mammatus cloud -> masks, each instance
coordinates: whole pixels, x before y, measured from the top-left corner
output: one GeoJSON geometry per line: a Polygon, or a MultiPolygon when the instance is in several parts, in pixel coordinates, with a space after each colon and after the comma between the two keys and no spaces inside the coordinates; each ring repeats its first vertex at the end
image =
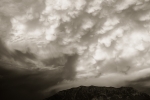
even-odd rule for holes
{"type": "MultiPolygon", "coordinates": [[[[73,86],[84,84],[89,85],[101,85],[114,86],[139,84],[143,84],[143,87],[148,87],[148,81],[144,83],[136,82],[143,79],[148,80],[149,74],[149,69],[150,59],[149,61],[150,47],[149,43],[150,41],[150,35],[149,31],[150,23],[150,13],[149,0],[83,0],[20,0],[22,1],[14,0],[0,0],[0,5],[0,66],[2,74],[0,76],[0,80],[5,81],[3,84],[5,86],[9,85],[9,82],[19,83],[12,88],[16,88],[20,85],[28,87],[35,85],[33,90],[39,91],[38,94],[42,94],[42,92],[48,91],[54,89],[55,87],[64,88],[69,84],[73,86]],[[25,77],[24,84],[19,80],[25,77]],[[37,82],[26,82],[37,79],[37,82]],[[111,80],[114,78],[119,80],[111,80]],[[34,85],[38,82],[40,84],[34,85]],[[108,81],[112,81],[107,84],[108,81]]],[[[22,87],[15,91],[24,90],[22,87]]]]}

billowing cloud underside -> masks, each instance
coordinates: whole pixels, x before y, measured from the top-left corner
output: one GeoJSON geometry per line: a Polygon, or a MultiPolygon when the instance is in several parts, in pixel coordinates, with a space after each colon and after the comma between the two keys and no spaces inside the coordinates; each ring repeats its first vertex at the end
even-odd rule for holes
{"type": "MultiPolygon", "coordinates": [[[[1,0],[0,4],[0,60],[2,68],[7,68],[13,70],[22,70],[39,71],[46,70],[46,72],[54,72],[51,74],[59,77],[55,83],[55,84],[60,81],[65,80],[88,78],[96,78],[94,82],[98,83],[96,79],[103,80],[117,76],[121,80],[132,81],[147,77],[150,72],[149,66],[150,62],[150,50],[150,35],[149,31],[150,27],[150,4],[149,0],[1,0]]],[[[96,84],[92,82],[88,82],[89,80],[86,82],[90,84],[96,84]]],[[[111,84],[118,82],[114,80],[111,84]]],[[[69,82],[63,81],[64,84],[69,82]]],[[[74,84],[71,81],[70,84],[74,84]]]]}

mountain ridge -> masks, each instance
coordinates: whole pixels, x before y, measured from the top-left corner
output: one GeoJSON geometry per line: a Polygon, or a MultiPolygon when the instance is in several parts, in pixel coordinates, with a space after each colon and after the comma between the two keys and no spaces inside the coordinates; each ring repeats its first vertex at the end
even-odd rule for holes
{"type": "Polygon", "coordinates": [[[44,99],[45,100],[150,100],[150,96],[149,95],[145,93],[139,92],[135,89],[131,87],[121,87],[117,88],[113,87],[106,87],[90,86],[78,86],[80,87],[76,87],[65,90],[63,90],[59,92],[48,98],[44,99]]]}

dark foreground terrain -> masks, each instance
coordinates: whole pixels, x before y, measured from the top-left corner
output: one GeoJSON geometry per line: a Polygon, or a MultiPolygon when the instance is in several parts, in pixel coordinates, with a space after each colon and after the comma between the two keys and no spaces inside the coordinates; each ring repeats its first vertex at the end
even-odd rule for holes
{"type": "Polygon", "coordinates": [[[138,91],[130,87],[122,87],[118,88],[110,87],[102,87],[90,86],[88,87],[84,86],[80,86],[80,87],[68,89],[68,90],[61,91],[54,95],[44,100],[150,100],[150,96],[145,93],[138,92],[138,91]]]}

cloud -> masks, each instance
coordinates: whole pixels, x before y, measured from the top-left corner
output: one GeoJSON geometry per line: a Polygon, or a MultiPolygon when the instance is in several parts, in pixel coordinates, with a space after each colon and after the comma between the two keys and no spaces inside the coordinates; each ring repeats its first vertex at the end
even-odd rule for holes
{"type": "MultiPolygon", "coordinates": [[[[58,69],[45,69],[41,70],[28,68],[29,69],[20,68],[21,66],[17,67],[19,68],[14,68],[15,65],[8,66],[10,65],[8,63],[4,65],[2,61],[1,63],[0,68],[1,76],[2,76],[0,79],[1,84],[0,89],[4,92],[1,94],[5,94],[1,97],[4,99],[6,99],[6,100],[11,98],[16,99],[20,99],[27,100],[25,99],[31,100],[42,99],[49,95],[48,91],[47,93],[44,92],[46,89],[55,85],[59,82],[63,81],[64,79],[73,80],[76,74],[75,69],[74,71],[75,66],[75,62],[78,57],[77,55],[67,56],[67,61],[63,67],[58,69]],[[6,94],[10,96],[8,96],[4,95],[6,94]]],[[[55,62],[54,64],[56,64],[55,62]]]]}
{"type": "MultiPolygon", "coordinates": [[[[40,91],[45,91],[49,87],[51,88],[55,85],[59,85],[62,87],[69,82],[70,86],[76,85],[86,84],[89,85],[96,84],[100,81],[101,85],[111,85],[115,86],[126,85],[132,85],[137,82],[136,80],[141,80],[145,77],[149,77],[148,74],[150,61],[149,60],[149,44],[150,40],[149,29],[149,4],[149,0],[135,0],[131,1],[127,0],[95,0],[91,1],[87,0],[64,0],[63,2],[60,0],[24,0],[20,1],[16,0],[1,0],[0,3],[0,48],[0,70],[2,73],[0,79],[5,87],[11,82],[18,83],[19,85],[11,86],[8,90],[12,88],[16,88],[21,85],[18,90],[14,91],[17,93],[22,86],[27,87],[26,91],[33,86],[34,95],[39,94],[44,95],[40,91]],[[106,84],[107,81],[114,77],[118,77],[112,81],[111,84],[106,84]],[[36,83],[30,81],[37,79],[36,83]],[[84,82],[86,77],[87,78],[86,83],[84,82]],[[37,89],[40,92],[36,93],[37,89]],[[24,85],[21,81],[24,81],[24,85]],[[36,86],[35,84],[39,82],[36,86]]],[[[21,88],[22,92],[25,88],[21,88]]]]}
{"type": "Polygon", "coordinates": [[[67,89],[74,87],[77,87],[82,85],[87,86],[91,85],[100,86],[105,86],[109,87],[111,86],[116,87],[127,86],[131,86],[135,88],[140,90],[141,91],[142,91],[144,90],[141,90],[136,86],[138,86],[142,85],[145,88],[150,86],[147,86],[148,82],[149,84],[149,75],[150,71],[149,71],[150,69],[148,68],[143,70],[138,71],[128,74],[115,73],[105,74],[97,78],[90,78],[84,79],[86,78],[82,79],[78,79],[74,81],[64,81],[46,91],[45,92],[54,90],[58,92],[59,91],[67,89]],[[135,83],[135,87],[134,85],[135,83]]]}

